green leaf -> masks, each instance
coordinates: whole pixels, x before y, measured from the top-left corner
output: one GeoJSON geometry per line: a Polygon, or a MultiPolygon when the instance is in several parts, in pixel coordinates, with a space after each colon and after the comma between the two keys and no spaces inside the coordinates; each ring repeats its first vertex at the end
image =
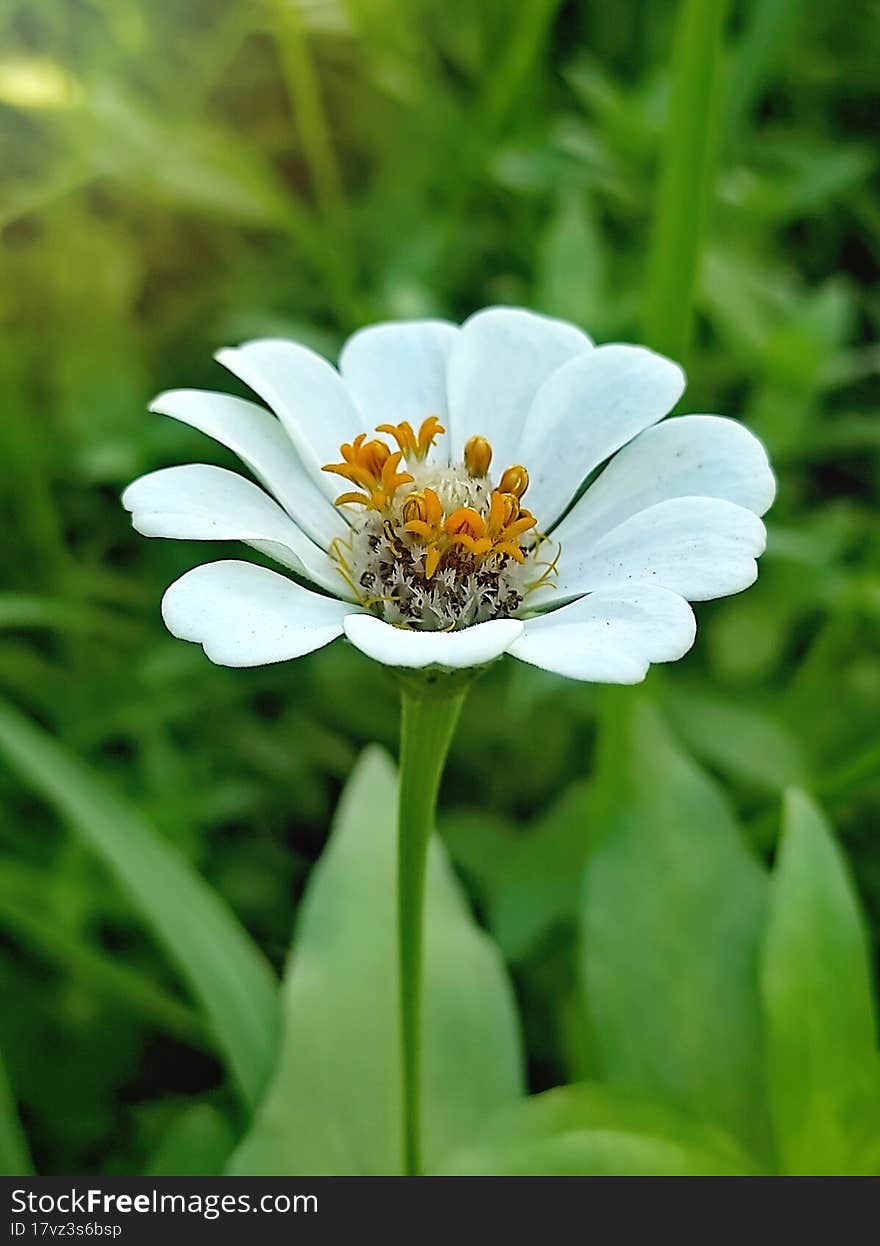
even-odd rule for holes
{"type": "Polygon", "coordinates": [[[880,1083],[869,958],[859,905],[842,855],[819,811],[804,794],[794,789],[786,796],[782,839],[772,880],[770,914],[764,950],[761,983],[768,1030],[768,1076],[771,1104],[783,1169],[792,1174],[855,1172],[855,1151],[866,1151],[872,1124],[875,1141],[873,1163],[880,1159],[876,1145],[880,1122],[880,1083]]]}
{"type": "Polygon", "coordinates": [[[756,1165],[737,1145],[720,1131],[655,1102],[634,1097],[615,1088],[584,1084],[557,1088],[531,1098],[493,1119],[487,1130],[443,1165],[444,1175],[738,1175],[758,1172],[756,1165]]]}
{"type": "Polygon", "coordinates": [[[172,1035],[199,1048],[207,1045],[201,1016],[157,985],[147,976],[124,961],[92,946],[84,934],[53,915],[51,902],[47,902],[47,881],[41,871],[25,867],[10,859],[0,859],[0,928],[64,968],[76,984],[106,996],[172,1035]]]}
{"type": "Polygon", "coordinates": [[[204,1103],[189,1107],[170,1125],[146,1168],[146,1176],[215,1176],[221,1174],[235,1143],[235,1136],[226,1118],[215,1108],[204,1103]]]}
{"type": "Polygon", "coordinates": [[[255,1105],[268,1077],[276,1053],[278,1018],[277,986],[271,968],[219,896],[153,828],[74,755],[7,703],[0,702],[0,749],[25,782],[52,805],[110,869],[165,948],[206,1015],[218,1047],[247,1105],[255,1105]]]}
{"type": "Polygon", "coordinates": [[[132,184],[141,195],[153,195],[174,207],[188,209],[253,226],[279,227],[298,210],[261,154],[229,129],[219,130],[202,121],[173,120],[150,111],[143,99],[106,80],[92,91],[87,105],[96,125],[90,151],[98,171],[132,184]]]}
{"type": "Polygon", "coordinates": [[[46,628],[69,632],[99,633],[103,635],[118,634],[120,629],[130,629],[130,622],[124,617],[83,603],[29,594],[1,593],[0,598],[0,629],[46,628]]]}
{"type": "Polygon", "coordinates": [[[722,771],[767,791],[780,792],[787,786],[802,780],[807,768],[798,739],[771,714],[748,705],[733,703],[730,698],[675,686],[664,697],[664,705],[677,732],[697,757],[722,771]]]}
{"type": "Polygon", "coordinates": [[[0,1058],[0,1176],[26,1176],[34,1173],[26,1140],[18,1117],[12,1089],[9,1083],[4,1063],[0,1058]]]}
{"type": "Polygon", "coordinates": [[[444,837],[456,860],[475,875],[485,893],[488,925],[508,961],[522,961],[554,926],[575,921],[579,905],[582,869],[591,843],[590,792],[585,782],[573,783],[543,818],[521,831],[475,811],[451,816],[443,822],[444,837]]]}
{"type": "Polygon", "coordinates": [[[543,312],[589,326],[594,335],[607,309],[608,295],[605,286],[602,239],[594,218],[594,209],[587,195],[569,191],[560,194],[555,212],[542,243],[537,278],[537,305],[543,312]]]}
{"type": "Polygon", "coordinates": [[[604,835],[587,861],[583,899],[581,959],[588,1015],[603,1080],[655,1097],[717,1123],[757,1154],[765,1147],[757,957],[766,906],[767,881],[763,869],[748,851],[739,829],[716,786],[675,743],[655,709],[629,694],[608,697],[597,782],[596,817],[603,823],[604,835]]]}
{"type": "Polygon", "coordinates": [[[663,138],[644,321],[646,340],[654,348],[681,360],[689,343],[706,214],[714,177],[718,131],[723,29],[727,0],[682,0],[679,4],[669,103],[663,138]]]}
{"type": "MultiPolygon", "coordinates": [[[[396,933],[396,778],[393,766],[377,747],[364,752],[344,793],[328,846],[312,875],[301,911],[284,989],[285,1031],[278,1073],[252,1131],[233,1161],[235,1174],[393,1174],[401,1172],[399,1020],[396,933]]],[[[496,947],[474,924],[439,841],[431,845],[426,896],[424,1151],[429,1168],[468,1138],[488,1115],[517,1100],[522,1092],[520,1043],[513,999],[496,947]]]]}

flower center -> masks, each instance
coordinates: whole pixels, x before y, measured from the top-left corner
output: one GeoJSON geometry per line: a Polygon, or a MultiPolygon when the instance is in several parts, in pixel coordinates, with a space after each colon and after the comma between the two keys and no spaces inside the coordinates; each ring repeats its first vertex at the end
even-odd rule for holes
{"type": "Polygon", "coordinates": [[[462,463],[439,467],[425,461],[437,436],[445,431],[435,416],[428,418],[415,433],[410,423],[377,426],[397,447],[363,433],[339,448],[343,462],[323,467],[358,487],[337,497],[337,506],[354,509],[349,538],[336,540],[330,550],[339,571],[361,602],[388,623],[420,630],[453,630],[517,613],[528,594],[554,574],[559,549],[550,561],[539,557],[551,542],[537,532],[537,520],[520,502],[528,487],[528,472],[519,464],[505,469],[496,485],[489,476],[493,448],[483,436],[473,436],[465,445],[462,463]]]}

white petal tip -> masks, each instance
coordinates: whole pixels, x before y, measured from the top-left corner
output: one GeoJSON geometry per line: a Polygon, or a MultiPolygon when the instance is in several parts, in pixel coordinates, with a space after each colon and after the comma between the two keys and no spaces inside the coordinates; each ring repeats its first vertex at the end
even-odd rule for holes
{"type": "Polygon", "coordinates": [[[689,604],[674,593],[645,585],[632,588],[593,593],[558,609],[526,622],[524,635],[510,647],[511,656],[556,674],[582,681],[631,685],[643,682],[651,664],[677,661],[691,649],[696,633],[696,622],[689,604]]]}
{"type": "Polygon", "coordinates": [[[147,406],[147,410],[151,413],[162,414],[172,414],[177,407],[181,399],[185,399],[193,394],[198,394],[198,391],[181,388],[163,391],[156,395],[147,406]]]}
{"type": "Polygon", "coordinates": [[[238,561],[224,561],[198,566],[174,582],[165,592],[160,610],[167,628],[176,638],[200,644],[208,658],[217,665],[236,667],[268,665],[294,659],[321,648],[342,634],[342,618],[347,608],[340,602],[320,596],[265,568],[238,561]]]}

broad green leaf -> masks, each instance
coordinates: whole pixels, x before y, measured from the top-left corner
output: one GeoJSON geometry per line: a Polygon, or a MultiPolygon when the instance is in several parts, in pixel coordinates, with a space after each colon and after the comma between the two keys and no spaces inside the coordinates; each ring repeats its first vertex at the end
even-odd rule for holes
{"type": "Polygon", "coordinates": [[[807,766],[796,737],[769,713],[710,693],[676,687],[664,696],[664,704],[678,733],[697,757],[724,772],[772,792],[781,792],[786,787],[803,780],[807,766]]]}
{"type": "MultiPolygon", "coordinates": [[[[396,941],[396,778],[393,766],[378,748],[370,748],[362,756],[346,788],[324,856],[315,868],[302,905],[284,989],[285,1030],[278,1073],[252,1131],[233,1161],[235,1174],[392,1174],[401,1172],[398,977],[396,941]]],[[[426,900],[424,1119],[426,1163],[431,1166],[470,1137],[487,1116],[518,1099],[522,1092],[521,1055],[513,999],[498,952],[473,921],[438,840],[431,845],[426,900]]]]}
{"type": "Polygon", "coordinates": [[[717,786],[681,751],[654,708],[627,693],[605,699],[613,713],[606,718],[597,783],[597,815],[605,832],[587,862],[583,897],[581,958],[587,1010],[603,1080],[658,1098],[716,1123],[758,1154],[765,1143],[757,956],[766,907],[767,882],[764,871],[750,853],[717,786]]]}
{"type": "Polygon", "coordinates": [[[7,703],[0,703],[0,750],[29,786],[54,806],[113,873],[178,968],[206,1016],[217,1045],[246,1103],[254,1106],[268,1078],[276,1051],[278,1020],[277,988],[271,968],[222,900],[167,841],[78,758],[7,703]]]}
{"type": "Polygon", "coordinates": [[[444,837],[455,859],[474,872],[486,895],[488,925],[507,959],[515,962],[522,960],[555,925],[575,920],[579,904],[581,871],[591,843],[590,793],[583,781],[572,784],[543,818],[522,831],[474,812],[454,815],[444,822],[444,837]]]}
{"type": "Polygon", "coordinates": [[[637,1098],[615,1088],[590,1084],[565,1086],[537,1095],[498,1115],[476,1139],[454,1155],[441,1168],[445,1175],[725,1175],[752,1174],[758,1170],[753,1160],[720,1131],[653,1101],[637,1098]]]}
{"type": "Polygon", "coordinates": [[[33,1171],[29,1150],[20,1124],[12,1091],[2,1059],[0,1059],[0,1176],[29,1176],[33,1171]]]}
{"type": "Polygon", "coordinates": [[[844,859],[819,811],[804,794],[794,789],[786,797],[782,840],[772,880],[769,922],[763,955],[761,983],[768,1030],[768,1076],[772,1109],[783,1170],[793,1174],[854,1172],[856,1151],[868,1157],[871,1127],[874,1133],[873,1164],[880,1158],[876,1142],[880,1132],[880,1072],[867,943],[858,904],[844,859]]]}
{"type": "Polygon", "coordinates": [[[221,1174],[235,1143],[235,1136],[226,1118],[215,1108],[202,1102],[188,1108],[170,1125],[146,1168],[146,1176],[215,1176],[221,1174]]]}

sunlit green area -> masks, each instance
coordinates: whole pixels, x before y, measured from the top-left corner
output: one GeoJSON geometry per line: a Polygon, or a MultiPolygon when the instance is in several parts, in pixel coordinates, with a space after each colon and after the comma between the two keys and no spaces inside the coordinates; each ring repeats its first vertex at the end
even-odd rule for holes
{"type": "Polygon", "coordinates": [[[680,410],[735,415],[765,440],[780,481],[758,584],[743,596],[697,607],[699,639],[681,664],[653,669],[641,690],[580,686],[505,659],[472,688],[441,795],[441,834],[468,907],[439,855],[433,893],[437,971],[428,1006],[437,1037],[430,1162],[442,1171],[880,1171],[880,1076],[872,1014],[880,923],[880,418],[877,407],[880,235],[876,134],[878,6],[869,3],[498,0],[4,0],[0,8],[2,187],[0,550],[0,1171],[56,1173],[211,1173],[259,1171],[392,1171],[397,1162],[392,964],[385,963],[394,899],[389,857],[394,778],[375,756],[360,765],[329,869],[312,876],[342,790],[366,744],[397,750],[397,689],[387,672],[341,642],[294,663],[246,671],[222,670],[163,630],[158,601],[169,582],[206,557],[240,556],[237,548],[145,540],[131,531],[118,494],[138,473],[187,460],[236,465],[213,441],[144,408],[155,392],[180,385],[245,393],[211,358],[217,348],[257,336],[289,336],[334,357],[346,334],[374,319],[466,315],[491,302],[521,305],[576,321],[599,341],[643,341],[684,361],[690,382],[680,410]],[[309,876],[310,895],[282,1008],[275,995],[309,876]],[[359,1142],[338,1155],[326,1124],[356,1118],[359,1142]],[[601,1150],[590,1129],[639,1140],[619,1155],[601,1150]],[[496,1106],[522,1115],[477,1137],[496,1106]],[[580,1082],[570,1099],[513,1099],[580,1082]],[[337,1087],[325,1102],[306,1101],[318,1074],[337,1087]]]}

